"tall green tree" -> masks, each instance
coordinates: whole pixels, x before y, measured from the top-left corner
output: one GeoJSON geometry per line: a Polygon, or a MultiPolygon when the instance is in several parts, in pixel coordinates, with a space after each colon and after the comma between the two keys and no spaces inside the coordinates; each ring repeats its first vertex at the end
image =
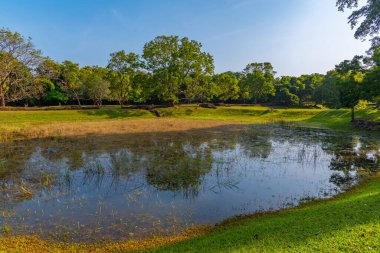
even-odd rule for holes
{"type": "Polygon", "coordinates": [[[190,77],[185,79],[185,82],[186,88],[184,91],[184,96],[186,101],[190,103],[193,101],[206,102],[210,101],[211,100],[215,97],[216,97],[218,92],[216,84],[214,81],[212,76],[208,75],[200,75],[193,78],[190,77]]]}
{"type": "Polygon", "coordinates": [[[54,61],[49,58],[46,58],[42,61],[41,61],[36,70],[37,75],[37,79],[40,83],[44,89],[44,93],[42,98],[44,102],[50,103],[55,102],[62,103],[60,102],[66,103],[69,98],[67,94],[60,89],[59,82],[62,68],[60,64],[54,61]]]}
{"type": "Polygon", "coordinates": [[[292,81],[296,79],[295,78],[290,76],[283,76],[281,77],[276,79],[275,85],[276,93],[274,99],[275,104],[285,105],[289,106],[290,105],[298,105],[299,103],[299,97],[295,94],[293,94],[290,90],[292,86],[292,81]]]}
{"type": "Polygon", "coordinates": [[[60,84],[61,89],[68,93],[75,100],[76,100],[78,105],[81,106],[81,101],[80,101],[84,91],[82,83],[80,77],[80,69],[79,64],[66,60],[61,65],[61,69],[59,81],[59,86],[60,84]]]}
{"type": "Polygon", "coordinates": [[[333,70],[328,72],[325,76],[322,84],[315,89],[313,97],[314,101],[321,104],[326,105],[330,107],[336,107],[340,106],[339,90],[338,89],[337,85],[339,78],[339,76],[336,70],[333,70]]]}
{"type": "Polygon", "coordinates": [[[271,64],[267,62],[265,63],[254,63],[248,64],[244,70],[244,79],[243,77],[244,86],[246,86],[249,91],[254,102],[255,103],[261,100],[262,101],[266,100],[269,97],[275,95],[275,86],[274,88],[275,79],[274,75],[276,74],[271,64]]]}
{"type": "Polygon", "coordinates": [[[93,101],[94,105],[101,107],[103,100],[109,98],[110,92],[110,84],[108,80],[107,81],[108,70],[97,66],[91,67],[88,66],[81,69],[81,73],[80,75],[81,81],[84,87],[86,96],[93,101]]]}
{"type": "Polygon", "coordinates": [[[214,80],[217,90],[217,96],[220,100],[224,102],[230,100],[234,100],[239,98],[239,93],[240,89],[239,84],[237,77],[229,73],[222,73],[214,76],[214,80]]]}
{"type": "Polygon", "coordinates": [[[320,74],[313,74],[309,75],[302,75],[302,76],[298,78],[298,85],[296,94],[299,98],[299,104],[302,105],[306,102],[312,100],[314,93],[315,89],[322,85],[322,84],[324,80],[324,76],[320,74]]]}
{"type": "Polygon", "coordinates": [[[32,72],[38,65],[41,59],[41,51],[36,49],[32,43],[30,38],[26,38],[16,32],[12,32],[6,29],[0,29],[0,104],[3,109],[7,101],[14,101],[38,95],[41,91],[40,86],[36,85],[37,84],[33,78],[32,72]]]}
{"type": "Polygon", "coordinates": [[[138,54],[132,53],[127,54],[124,50],[115,52],[110,55],[110,59],[107,66],[109,70],[109,79],[111,83],[111,90],[113,95],[118,101],[121,107],[123,106],[125,102],[131,98],[133,91],[137,89],[135,78],[143,66],[140,58],[138,54]]]}
{"type": "Polygon", "coordinates": [[[377,36],[380,30],[380,2],[377,0],[368,0],[364,1],[354,0],[337,0],[336,3],[337,6],[340,11],[344,11],[346,9],[355,9],[351,14],[348,19],[349,23],[353,29],[356,28],[355,34],[355,38],[360,39],[364,39],[368,37],[372,37],[373,44],[378,44],[379,40],[377,36]]]}
{"type": "Polygon", "coordinates": [[[185,92],[191,83],[191,89],[194,89],[194,85],[198,85],[197,80],[201,80],[200,75],[211,75],[214,69],[213,60],[211,55],[202,51],[202,44],[196,41],[190,40],[186,37],[181,39],[177,36],[159,36],[144,45],[143,56],[145,60],[147,69],[152,73],[156,92],[159,99],[170,102],[173,104],[179,101],[181,96],[185,96],[185,92]]]}
{"type": "Polygon", "coordinates": [[[371,58],[372,62],[373,60],[374,65],[368,72],[365,77],[362,88],[363,92],[363,98],[369,100],[376,101],[378,106],[380,106],[380,46],[378,46],[378,47],[374,49],[374,52],[371,58]]]}
{"type": "Polygon", "coordinates": [[[339,78],[337,83],[339,91],[341,104],[345,107],[351,108],[351,122],[355,121],[355,107],[361,97],[361,84],[363,83],[364,77],[365,67],[363,61],[363,56],[356,56],[351,60],[346,60],[337,65],[335,69],[339,75],[339,78]]]}

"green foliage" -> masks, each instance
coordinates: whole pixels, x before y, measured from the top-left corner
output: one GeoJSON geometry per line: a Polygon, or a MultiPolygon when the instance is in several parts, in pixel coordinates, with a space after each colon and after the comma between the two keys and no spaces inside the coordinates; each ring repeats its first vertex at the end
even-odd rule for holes
{"type": "Polygon", "coordinates": [[[35,80],[32,72],[40,62],[41,58],[41,51],[35,49],[34,45],[32,43],[30,38],[25,38],[17,32],[14,33],[6,29],[0,29],[0,103],[2,107],[5,107],[5,103],[11,101],[18,101],[26,98],[37,97],[39,96],[42,90],[41,88],[35,80]]]}
{"type": "Polygon", "coordinates": [[[298,105],[299,103],[299,98],[297,95],[290,93],[289,89],[284,87],[283,86],[276,94],[276,100],[279,104],[286,105],[298,105]]]}
{"type": "Polygon", "coordinates": [[[286,106],[307,106],[319,104],[336,108],[340,106],[354,108],[360,99],[380,104],[380,48],[374,48],[372,58],[360,56],[342,62],[325,75],[317,74],[275,77],[276,73],[270,63],[250,63],[242,72],[227,72],[213,75],[214,67],[213,58],[209,53],[202,51],[202,44],[196,41],[176,36],[159,36],[145,44],[142,57],[134,53],[127,53],[122,50],[111,54],[107,68],[85,66],[81,68],[77,63],[66,61],[60,64],[48,58],[40,58],[41,51],[35,50],[29,39],[25,39],[21,35],[3,29],[0,38],[0,42],[4,49],[0,51],[0,81],[2,76],[6,77],[0,86],[0,97],[2,101],[24,102],[30,102],[41,105],[71,102],[76,99],[77,103],[92,101],[96,105],[101,106],[103,100],[116,101],[122,106],[127,102],[138,103],[178,103],[232,101],[242,102],[269,103],[286,106]],[[15,45],[24,53],[24,57],[16,58],[9,49],[15,45]],[[3,70],[13,69],[8,74],[3,70]]]}
{"type": "Polygon", "coordinates": [[[325,76],[323,83],[315,89],[314,94],[314,100],[318,103],[332,107],[338,107],[340,106],[340,102],[338,86],[337,86],[339,79],[338,73],[334,70],[328,72],[325,76]]]}
{"type": "Polygon", "coordinates": [[[46,92],[44,98],[43,97],[44,101],[45,101],[50,104],[51,103],[57,103],[55,102],[62,103],[60,102],[65,103],[69,100],[69,97],[64,93],[54,88],[46,92]]]}
{"type": "Polygon", "coordinates": [[[195,78],[186,78],[185,81],[186,85],[186,89],[183,94],[184,94],[186,100],[190,102],[193,101],[207,102],[216,97],[218,93],[218,89],[217,85],[214,81],[212,76],[206,75],[201,75],[195,78]]]}
{"type": "Polygon", "coordinates": [[[85,94],[93,101],[94,105],[101,106],[103,100],[108,98],[110,94],[110,84],[107,79],[108,70],[103,68],[97,67],[86,67],[81,69],[81,82],[83,83],[85,90],[85,94]]]}
{"type": "Polygon", "coordinates": [[[109,71],[108,78],[111,84],[110,88],[113,96],[118,101],[121,106],[130,98],[133,87],[135,83],[135,78],[136,74],[139,70],[142,65],[138,55],[133,53],[126,54],[124,50],[122,50],[111,54],[107,67],[109,71]]]}
{"type": "Polygon", "coordinates": [[[299,83],[301,84],[296,94],[297,94],[300,100],[300,104],[302,104],[306,101],[312,101],[314,93],[317,88],[321,86],[324,80],[324,76],[320,74],[313,74],[309,75],[302,75],[299,79],[299,83]]]}
{"type": "Polygon", "coordinates": [[[340,103],[345,107],[354,108],[358,102],[360,98],[361,90],[360,86],[363,81],[364,77],[364,69],[362,59],[363,61],[363,57],[356,56],[350,61],[346,60],[336,66],[336,70],[338,74],[339,78],[337,83],[340,95],[340,103]]]}
{"type": "Polygon", "coordinates": [[[370,108],[369,104],[370,106],[370,103],[366,100],[359,100],[356,106],[355,107],[356,110],[366,110],[370,108]]]}
{"type": "Polygon", "coordinates": [[[366,4],[361,4],[365,2],[364,1],[360,3],[361,5],[359,9],[357,9],[359,6],[359,0],[337,0],[336,4],[341,12],[348,8],[349,9],[356,8],[349,17],[348,19],[351,26],[353,28],[357,27],[355,34],[355,38],[360,39],[364,39],[369,36],[372,37],[377,35],[380,30],[380,3],[376,0],[366,0],[366,4]]]}
{"type": "Polygon", "coordinates": [[[216,85],[217,91],[217,97],[221,100],[225,102],[225,101],[238,99],[239,95],[240,88],[239,87],[239,82],[236,76],[232,75],[228,73],[223,73],[214,76],[214,81],[216,85]]]}
{"type": "Polygon", "coordinates": [[[274,79],[275,72],[271,64],[272,63],[254,63],[248,64],[244,70],[244,76],[242,80],[243,91],[244,90],[249,92],[251,97],[250,98],[254,100],[255,104],[259,101],[265,101],[271,96],[275,96],[275,89],[274,85],[275,77],[274,79]]]}
{"type": "Polygon", "coordinates": [[[295,94],[290,91],[296,92],[298,90],[298,86],[293,85],[296,84],[300,84],[297,82],[298,78],[288,76],[284,76],[275,80],[275,84],[276,94],[272,101],[277,104],[282,105],[288,106],[293,105],[298,105],[299,103],[299,97],[295,94]]]}
{"type": "Polygon", "coordinates": [[[147,69],[152,73],[153,80],[150,84],[154,85],[153,89],[155,93],[160,100],[174,103],[179,101],[182,96],[189,95],[188,99],[197,94],[197,85],[203,85],[204,79],[200,76],[212,75],[214,68],[212,55],[201,51],[201,43],[189,39],[185,37],[181,39],[177,36],[158,36],[153,40],[145,44],[143,54],[146,64],[147,69]],[[189,89],[192,91],[185,91],[189,89]]]}
{"type": "Polygon", "coordinates": [[[369,71],[366,75],[364,81],[362,85],[362,97],[365,99],[371,100],[380,101],[380,46],[375,49],[371,60],[373,61],[374,65],[369,71]]]}
{"type": "Polygon", "coordinates": [[[82,83],[80,77],[80,71],[79,64],[74,63],[70,61],[65,61],[59,66],[61,67],[60,76],[58,82],[58,84],[62,90],[66,92],[72,96],[72,98],[76,99],[78,105],[81,105],[80,100],[82,96],[84,91],[82,83]]]}

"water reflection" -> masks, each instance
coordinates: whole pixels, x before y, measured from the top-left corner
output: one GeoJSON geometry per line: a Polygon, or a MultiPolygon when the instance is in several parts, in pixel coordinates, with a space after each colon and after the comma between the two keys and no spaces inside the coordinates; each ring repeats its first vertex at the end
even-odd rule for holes
{"type": "Polygon", "coordinates": [[[260,211],[277,209],[295,205],[302,199],[329,197],[348,188],[357,182],[361,174],[379,169],[380,141],[374,137],[355,136],[323,130],[306,129],[277,125],[267,126],[230,126],[184,132],[140,134],[113,136],[95,136],[84,138],[45,139],[1,144],[0,163],[0,226],[5,225],[12,227],[12,233],[25,233],[71,240],[114,239],[125,237],[143,236],[160,233],[174,233],[193,224],[212,224],[232,216],[260,211]]]}

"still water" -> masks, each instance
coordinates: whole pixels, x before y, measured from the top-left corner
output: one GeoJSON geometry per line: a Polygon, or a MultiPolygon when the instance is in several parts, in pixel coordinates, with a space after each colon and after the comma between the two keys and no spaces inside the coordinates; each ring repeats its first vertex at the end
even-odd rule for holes
{"type": "Polygon", "coordinates": [[[135,238],[153,235],[172,234],[195,225],[214,224],[233,216],[290,207],[313,198],[328,198],[355,185],[363,175],[379,169],[380,138],[372,136],[364,136],[280,125],[258,126],[226,126],[207,129],[178,132],[101,136],[94,136],[83,138],[57,138],[1,143],[0,166],[0,227],[6,227],[9,234],[33,234],[46,238],[75,241],[87,241],[103,239],[135,238]]]}

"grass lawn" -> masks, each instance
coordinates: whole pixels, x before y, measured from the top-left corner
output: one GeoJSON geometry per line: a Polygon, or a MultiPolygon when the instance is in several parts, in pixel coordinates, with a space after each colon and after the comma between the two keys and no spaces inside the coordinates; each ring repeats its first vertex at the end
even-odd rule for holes
{"type": "MultiPolygon", "coordinates": [[[[340,130],[352,130],[352,127],[350,123],[351,112],[347,109],[302,109],[270,109],[266,107],[250,106],[233,106],[231,107],[219,107],[216,109],[210,109],[194,107],[164,108],[160,110],[164,117],[169,117],[211,120],[222,120],[237,121],[253,123],[291,122],[296,122],[315,127],[325,127],[340,130]]],[[[376,110],[366,110],[362,111],[357,111],[356,114],[357,118],[373,121],[380,121],[380,111],[376,110]]]]}
{"type": "MultiPolygon", "coordinates": [[[[174,108],[158,108],[163,118],[178,118],[208,120],[214,120],[233,121],[253,123],[290,122],[296,122],[316,127],[326,127],[343,130],[348,130],[352,129],[350,123],[350,111],[346,109],[333,110],[325,109],[271,109],[266,107],[254,106],[243,106],[219,107],[216,109],[208,109],[195,106],[182,106],[174,108]]],[[[75,122],[97,120],[119,120],[145,118],[152,118],[156,117],[150,111],[135,109],[123,109],[111,108],[113,109],[89,110],[66,110],[12,111],[0,111],[0,131],[8,131],[19,130],[25,127],[57,122],[75,122]]],[[[380,121],[380,111],[376,110],[357,111],[357,117],[363,119],[375,121],[380,121]]]]}
{"type": "Polygon", "coordinates": [[[0,129],[17,129],[28,126],[33,125],[37,125],[55,122],[68,122],[85,121],[94,120],[117,119],[144,118],[152,118],[153,116],[149,111],[143,110],[101,109],[103,110],[50,110],[28,111],[0,111],[0,129]]]}

